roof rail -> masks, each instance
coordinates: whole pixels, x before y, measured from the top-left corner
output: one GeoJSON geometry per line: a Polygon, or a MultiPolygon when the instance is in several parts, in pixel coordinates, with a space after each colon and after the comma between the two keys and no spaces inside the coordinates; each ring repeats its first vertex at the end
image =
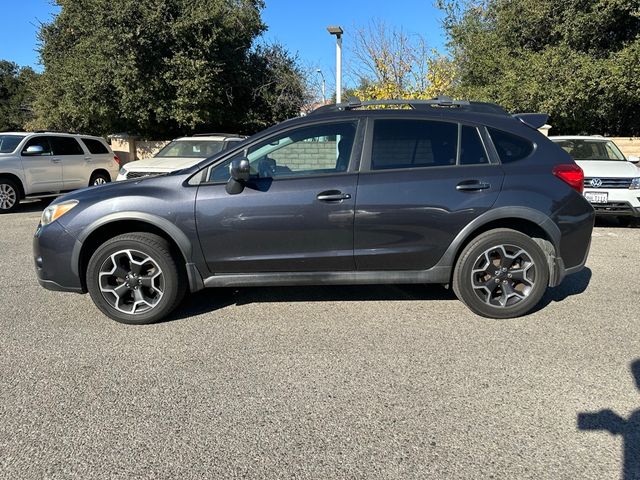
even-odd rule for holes
{"type": "Polygon", "coordinates": [[[416,110],[425,110],[431,108],[452,108],[481,113],[489,113],[503,115],[508,115],[508,112],[502,107],[492,103],[476,102],[472,102],[465,100],[455,100],[447,96],[440,96],[436,98],[428,100],[406,99],[375,100],[371,101],[361,101],[356,97],[350,97],[347,102],[322,106],[310,113],[312,114],[333,112],[338,111],[346,111],[364,107],[394,105],[404,105],[416,110]]]}
{"type": "Polygon", "coordinates": [[[214,133],[201,133],[193,134],[192,137],[196,137],[215,136],[234,137],[241,138],[245,138],[246,136],[240,134],[230,133],[224,133],[216,132],[214,133]]]}
{"type": "Polygon", "coordinates": [[[33,130],[35,131],[29,133],[39,133],[58,134],[79,135],[85,135],[77,132],[62,131],[54,130],[33,130]]]}

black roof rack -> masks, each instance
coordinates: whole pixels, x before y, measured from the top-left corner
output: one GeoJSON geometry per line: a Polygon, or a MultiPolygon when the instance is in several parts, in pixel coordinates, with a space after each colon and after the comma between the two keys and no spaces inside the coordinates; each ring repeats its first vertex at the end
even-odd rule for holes
{"type": "Polygon", "coordinates": [[[472,102],[464,100],[455,100],[447,96],[441,96],[428,100],[406,99],[375,100],[371,101],[361,101],[355,97],[350,97],[347,102],[322,106],[312,112],[312,114],[333,112],[338,111],[346,111],[364,107],[394,105],[404,105],[416,110],[423,110],[433,108],[451,108],[480,113],[488,113],[502,115],[509,115],[507,111],[502,107],[493,103],[477,102],[472,102]]]}
{"type": "Polygon", "coordinates": [[[77,132],[62,131],[54,130],[34,130],[34,131],[30,133],[43,133],[60,134],[79,135],[83,135],[77,132]]]}
{"type": "Polygon", "coordinates": [[[214,133],[202,133],[194,134],[191,136],[196,137],[215,136],[232,137],[243,138],[247,138],[245,137],[247,136],[233,133],[223,133],[218,132],[214,133]]]}

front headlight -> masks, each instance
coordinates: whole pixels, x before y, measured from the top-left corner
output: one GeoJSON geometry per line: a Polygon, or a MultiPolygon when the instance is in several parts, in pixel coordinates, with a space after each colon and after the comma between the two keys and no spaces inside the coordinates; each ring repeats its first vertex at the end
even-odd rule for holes
{"type": "Polygon", "coordinates": [[[44,226],[49,224],[56,220],[76,206],[79,202],[76,200],[70,200],[58,204],[52,205],[46,208],[43,212],[41,220],[41,225],[44,226]]]}
{"type": "Polygon", "coordinates": [[[637,178],[633,178],[630,187],[630,189],[640,189],[640,177],[635,177],[637,178]]]}

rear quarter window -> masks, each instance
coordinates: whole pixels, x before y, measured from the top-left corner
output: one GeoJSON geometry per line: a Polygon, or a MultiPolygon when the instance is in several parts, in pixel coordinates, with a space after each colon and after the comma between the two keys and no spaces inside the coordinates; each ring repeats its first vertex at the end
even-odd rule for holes
{"type": "Polygon", "coordinates": [[[82,138],[82,141],[85,145],[91,154],[108,154],[109,152],[106,146],[101,142],[99,140],[87,138],[82,138]]]}
{"type": "Polygon", "coordinates": [[[534,144],[527,139],[513,134],[492,128],[488,128],[489,133],[502,163],[510,163],[521,160],[529,156],[534,151],[534,144]]]}

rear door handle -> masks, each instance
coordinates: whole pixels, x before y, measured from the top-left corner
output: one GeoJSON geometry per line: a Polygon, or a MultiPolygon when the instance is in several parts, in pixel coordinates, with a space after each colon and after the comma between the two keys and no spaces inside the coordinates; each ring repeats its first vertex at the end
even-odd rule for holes
{"type": "Polygon", "coordinates": [[[84,159],[85,161],[90,162],[92,161],[92,157],[88,156],[85,156],[84,159]]]}
{"type": "Polygon", "coordinates": [[[51,161],[53,163],[60,163],[61,161],[61,159],[59,158],[52,158],[51,161]]]}
{"type": "Polygon", "coordinates": [[[486,190],[492,187],[489,183],[476,180],[469,180],[465,181],[459,183],[455,188],[459,191],[477,191],[486,190]]]}
{"type": "Polygon", "coordinates": [[[319,193],[317,196],[318,201],[331,202],[338,202],[344,200],[350,199],[351,195],[347,193],[344,193],[338,190],[330,190],[319,193]]]}

